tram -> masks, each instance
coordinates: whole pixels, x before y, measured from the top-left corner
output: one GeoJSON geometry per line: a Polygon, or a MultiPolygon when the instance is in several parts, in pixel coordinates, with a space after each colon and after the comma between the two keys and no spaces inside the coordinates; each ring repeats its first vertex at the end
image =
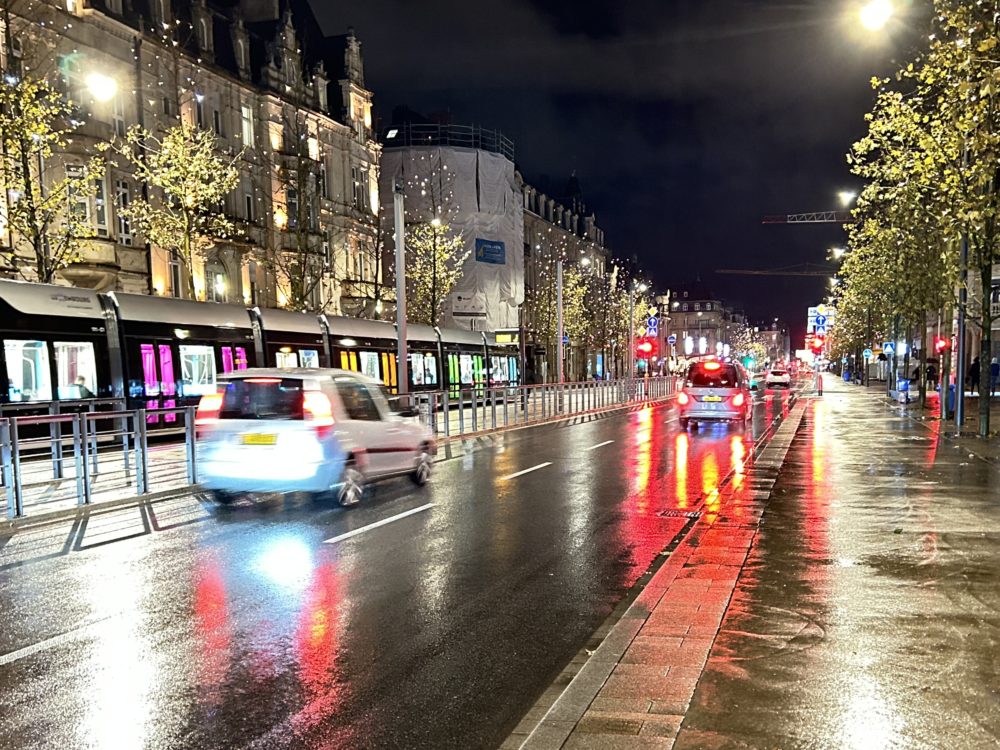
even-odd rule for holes
{"type": "MultiPolygon", "coordinates": [[[[91,290],[0,279],[0,334],[4,355],[0,360],[0,404],[34,404],[102,398],[124,398],[129,408],[168,408],[195,404],[203,394],[214,391],[218,374],[258,366],[287,367],[337,367],[360,372],[383,381],[391,393],[398,389],[395,325],[387,322],[115,292],[99,293],[91,290]]],[[[521,382],[517,345],[498,344],[494,335],[460,330],[442,330],[412,324],[407,327],[410,391],[460,390],[517,385],[521,382]]]]}

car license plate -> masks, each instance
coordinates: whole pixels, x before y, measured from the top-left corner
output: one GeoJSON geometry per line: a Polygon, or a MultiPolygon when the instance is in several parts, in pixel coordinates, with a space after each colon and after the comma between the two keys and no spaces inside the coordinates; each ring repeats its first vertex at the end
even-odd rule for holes
{"type": "Polygon", "coordinates": [[[722,398],[718,396],[705,396],[703,399],[704,402],[721,402],[722,398]]]}
{"type": "Polygon", "coordinates": [[[277,434],[247,433],[242,435],[242,443],[245,445],[259,445],[268,446],[276,444],[277,434]]]}

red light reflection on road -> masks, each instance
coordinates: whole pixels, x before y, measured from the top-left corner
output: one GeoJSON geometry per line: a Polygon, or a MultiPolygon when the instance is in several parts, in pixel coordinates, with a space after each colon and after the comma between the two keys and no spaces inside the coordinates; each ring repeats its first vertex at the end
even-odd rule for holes
{"type": "Polygon", "coordinates": [[[675,491],[676,505],[678,509],[688,508],[687,482],[688,478],[688,469],[689,437],[685,431],[677,434],[675,441],[675,491]]]}
{"type": "Polygon", "coordinates": [[[195,571],[194,604],[195,629],[199,652],[198,663],[198,679],[205,703],[214,706],[220,705],[223,697],[220,688],[226,680],[231,662],[231,643],[232,633],[225,581],[216,560],[208,558],[198,559],[195,571]]]}

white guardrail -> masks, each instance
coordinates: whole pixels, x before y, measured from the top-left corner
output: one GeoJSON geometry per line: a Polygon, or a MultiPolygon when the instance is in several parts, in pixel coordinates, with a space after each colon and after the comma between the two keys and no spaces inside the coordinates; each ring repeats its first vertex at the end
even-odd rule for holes
{"type": "MultiPolygon", "coordinates": [[[[11,416],[19,411],[0,411],[0,478],[0,498],[5,499],[7,519],[171,490],[181,490],[198,483],[197,453],[195,449],[195,407],[125,410],[119,402],[96,400],[91,404],[84,402],[73,406],[87,410],[61,414],[59,406],[34,405],[35,411],[48,410],[47,414],[11,416]],[[172,429],[158,433],[148,425],[167,423],[172,429]],[[150,442],[151,434],[162,439],[150,442]],[[183,443],[175,439],[182,432],[183,443]]],[[[665,398],[675,393],[676,377],[603,381],[511,387],[479,388],[411,394],[400,399],[417,408],[419,419],[443,439],[473,435],[665,398]]]]}

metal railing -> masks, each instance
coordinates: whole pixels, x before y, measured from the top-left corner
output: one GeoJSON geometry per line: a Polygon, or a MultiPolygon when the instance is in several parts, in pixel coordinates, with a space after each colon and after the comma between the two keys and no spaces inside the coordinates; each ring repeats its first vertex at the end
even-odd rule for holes
{"type": "Polygon", "coordinates": [[[195,459],[195,406],[168,409],[97,411],[58,414],[0,417],[0,495],[5,501],[7,519],[24,517],[29,502],[34,513],[88,505],[97,501],[144,495],[154,490],[180,488],[197,483],[197,465],[195,459]],[[171,414],[183,424],[185,438],[182,446],[175,443],[150,446],[147,426],[150,418],[171,414]],[[150,455],[157,459],[151,470],[150,455]]]}
{"type": "Polygon", "coordinates": [[[543,422],[634,403],[665,398],[675,393],[677,379],[672,376],[646,379],[595,381],[510,387],[480,387],[412,394],[409,398],[419,411],[421,421],[442,437],[460,436],[543,422]]]}
{"type": "MultiPolygon", "coordinates": [[[[198,483],[195,420],[196,407],[52,413],[0,417],[0,496],[5,502],[7,519],[150,494],[162,490],[182,490],[198,483]],[[184,443],[149,440],[148,424],[170,415],[183,428],[184,443]]],[[[416,406],[422,422],[442,437],[465,436],[570,417],[665,398],[676,392],[675,377],[645,379],[584,382],[513,387],[476,388],[413,394],[409,405],[416,406]]]]}

